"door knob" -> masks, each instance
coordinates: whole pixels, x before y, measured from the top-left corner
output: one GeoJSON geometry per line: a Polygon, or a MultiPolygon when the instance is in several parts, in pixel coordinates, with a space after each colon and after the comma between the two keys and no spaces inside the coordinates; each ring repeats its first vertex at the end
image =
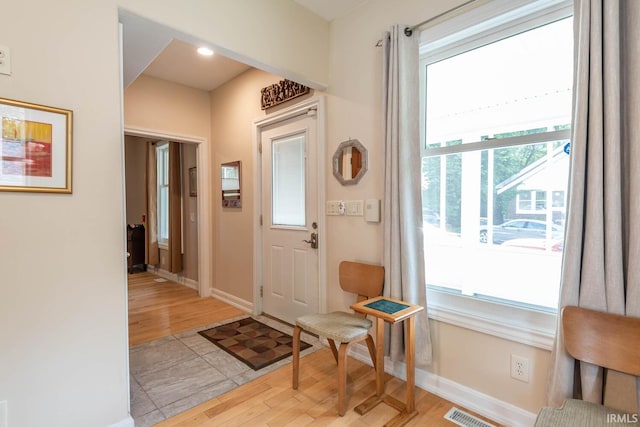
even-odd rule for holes
{"type": "Polygon", "coordinates": [[[310,238],[310,240],[303,240],[303,242],[308,243],[310,244],[311,248],[315,249],[318,248],[318,240],[317,233],[313,232],[315,233],[311,233],[310,238]]]}

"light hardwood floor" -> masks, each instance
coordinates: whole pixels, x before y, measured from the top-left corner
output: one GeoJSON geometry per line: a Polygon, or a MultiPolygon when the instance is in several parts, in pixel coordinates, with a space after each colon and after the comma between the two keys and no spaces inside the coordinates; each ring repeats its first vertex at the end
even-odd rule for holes
{"type": "Polygon", "coordinates": [[[199,298],[197,291],[170,281],[160,283],[155,281],[159,277],[147,272],[128,275],[128,293],[129,345],[132,346],[202,326],[245,314],[246,313],[214,298],[199,298]]]}
{"type": "MultiPolygon", "coordinates": [[[[299,390],[291,389],[292,367],[288,365],[158,424],[159,427],[259,426],[381,426],[396,415],[397,411],[385,404],[381,404],[362,417],[352,409],[367,398],[375,389],[375,376],[372,367],[349,357],[348,368],[347,411],[344,417],[337,416],[337,367],[329,349],[323,349],[301,359],[299,390]]],[[[129,276],[129,322],[130,344],[133,345],[244,314],[240,310],[212,298],[199,298],[196,291],[171,282],[158,283],[153,280],[157,277],[149,273],[140,273],[129,276]]],[[[419,415],[409,422],[407,426],[451,426],[455,425],[442,417],[454,404],[416,387],[416,405],[419,415]]],[[[400,400],[404,400],[405,382],[387,375],[386,392],[400,400]]],[[[497,424],[480,416],[492,424],[497,424]]]]}

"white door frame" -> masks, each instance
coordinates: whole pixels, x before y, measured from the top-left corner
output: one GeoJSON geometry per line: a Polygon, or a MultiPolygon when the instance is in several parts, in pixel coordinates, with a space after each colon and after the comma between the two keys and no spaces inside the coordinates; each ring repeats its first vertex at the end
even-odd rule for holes
{"type": "Polygon", "coordinates": [[[318,222],[318,288],[319,308],[320,312],[326,312],[326,221],[324,212],[326,195],[325,194],[326,172],[325,156],[326,148],[326,140],[325,125],[326,121],[324,96],[316,96],[290,107],[269,115],[265,118],[254,120],[253,125],[253,147],[255,168],[253,185],[254,190],[253,198],[254,202],[253,222],[254,226],[254,262],[253,266],[254,294],[253,315],[262,313],[263,300],[260,291],[263,281],[263,258],[262,253],[263,229],[260,223],[260,219],[262,208],[262,161],[259,146],[262,130],[267,126],[304,114],[311,109],[316,111],[317,117],[317,156],[318,186],[317,190],[318,222]]]}
{"type": "Polygon", "coordinates": [[[212,252],[212,235],[211,228],[212,220],[210,202],[210,177],[209,146],[207,138],[188,135],[175,134],[143,128],[125,126],[124,135],[173,141],[190,144],[196,144],[197,171],[198,187],[197,207],[198,229],[197,237],[198,241],[198,291],[200,297],[211,297],[211,287],[213,283],[212,252]]]}

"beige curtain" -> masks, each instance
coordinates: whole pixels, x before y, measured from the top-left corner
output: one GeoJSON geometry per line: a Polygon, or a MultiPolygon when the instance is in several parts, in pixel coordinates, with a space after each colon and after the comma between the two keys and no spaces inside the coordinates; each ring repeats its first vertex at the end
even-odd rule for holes
{"type": "Polygon", "coordinates": [[[147,206],[146,237],[147,242],[145,250],[145,263],[148,265],[159,265],[158,237],[157,232],[157,171],[156,148],[154,143],[148,141],[147,146],[147,154],[146,158],[147,162],[146,168],[147,206]]]}
{"type": "MultiPolygon", "coordinates": [[[[571,166],[567,226],[559,306],[574,305],[631,316],[640,316],[640,269],[636,266],[640,255],[640,28],[640,0],[574,0],[575,62],[571,166]]],[[[548,404],[560,406],[564,399],[574,397],[634,412],[638,410],[635,379],[608,373],[606,391],[603,397],[603,373],[596,367],[585,364],[578,365],[564,350],[561,331],[559,327],[552,355],[553,366],[549,382],[548,404]]]]}
{"type": "Polygon", "coordinates": [[[183,270],[182,261],[182,245],[181,228],[182,224],[181,207],[182,195],[181,186],[182,180],[181,167],[180,144],[172,141],[169,146],[169,234],[168,245],[170,272],[177,273],[183,270]]]}
{"type": "MultiPolygon", "coordinates": [[[[384,236],[383,261],[385,268],[385,282],[384,295],[425,307],[416,318],[415,332],[416,364],[424,366],[431,363],[432,357],[431,341],[426,310],[426,295],[421,199],[419,123],[418,74],[418,35],[406,36],[403,27],[397,25],[383,36],[383,99],[384,175],[385,182],[384,201],[384,236]]],[[[402,360],[404,356],[404,335],[401,323],[390,327],[389,352],[392,360],[402,360]]]]}

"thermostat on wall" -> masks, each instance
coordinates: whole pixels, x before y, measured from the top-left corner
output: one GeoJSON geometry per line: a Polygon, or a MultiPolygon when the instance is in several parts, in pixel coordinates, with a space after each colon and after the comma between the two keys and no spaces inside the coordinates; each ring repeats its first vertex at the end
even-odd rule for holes
{"type": "Polygon", "coordinates": [[[365,220],[368,222],[380,222],[380,199],[367,199],[365,203],[365,220]]]}

